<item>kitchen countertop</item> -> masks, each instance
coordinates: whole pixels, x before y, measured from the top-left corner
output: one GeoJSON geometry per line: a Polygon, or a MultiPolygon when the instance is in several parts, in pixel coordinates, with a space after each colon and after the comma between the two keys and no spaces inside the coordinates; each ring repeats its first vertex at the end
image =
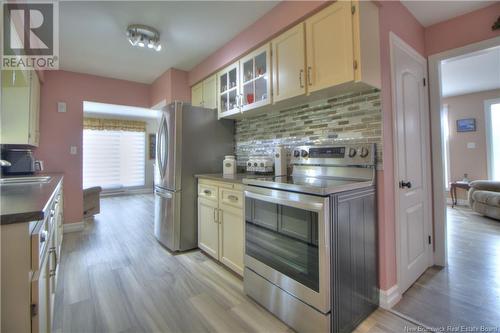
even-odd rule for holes
{"type": "Polygon", "coordinates": [[[0,225],[18,223],[33,221],[44,219],[46,215],[48,206],[54,195],[56,189],[63,179],[63,174],[37,174],[33,176],[52,176],[51,181],[44,183],[16,184],[0,185],[0,225]]]}
{"type": "Polygon", "coordinates": [[[243,184],[243,179],[248,178],[252,178],[263,177],[258,175],[245,173],[240,173],[233,175],[224,175],[221,173],[216,173],[214,174],[199,174],[194,176],[197,178],[207,179],[211,180],[227,182],[239,184],[243,184]]]}

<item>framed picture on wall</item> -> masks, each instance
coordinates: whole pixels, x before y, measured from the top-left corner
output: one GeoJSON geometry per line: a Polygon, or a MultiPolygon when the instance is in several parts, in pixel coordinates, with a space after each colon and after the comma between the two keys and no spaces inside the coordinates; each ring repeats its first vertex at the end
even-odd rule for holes
{"type": "Polygon", "coordinates": [[[148,138],[149,158],[151,160],[155,159],[156,157],[156,134],[149,134],[148,138]]]}
{"type": "Polygon", "coordinates": [[[467,119],[461,119],[457,120],[457,132],[472,132],[476,131],[476,122],[474,118],[471,118],[467,119]]]}

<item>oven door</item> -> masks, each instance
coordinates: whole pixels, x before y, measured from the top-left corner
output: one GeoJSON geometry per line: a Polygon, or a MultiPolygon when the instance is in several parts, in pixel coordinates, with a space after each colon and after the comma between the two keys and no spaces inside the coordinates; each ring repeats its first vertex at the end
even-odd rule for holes
{"type": "Polygon", "coordinates": [[[330,311],[330,279],[329,198],[301,194],[279,190],[275,190],[251,186],[246,186],[245,191],[245,266],[277,286],[309,305],[326,314],[330,311]]]}

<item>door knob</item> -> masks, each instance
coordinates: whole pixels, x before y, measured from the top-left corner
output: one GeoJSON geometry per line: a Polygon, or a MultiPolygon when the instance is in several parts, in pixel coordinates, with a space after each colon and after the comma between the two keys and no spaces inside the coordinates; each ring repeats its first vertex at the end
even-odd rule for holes
{"type": "Polygon", "coordinates": [[[405,188],[405,187],[409,189],[413,186],[412,185],[410,181],[408,181],[406,182],[402,180],[399,184],[400,188],[405,188]]]}

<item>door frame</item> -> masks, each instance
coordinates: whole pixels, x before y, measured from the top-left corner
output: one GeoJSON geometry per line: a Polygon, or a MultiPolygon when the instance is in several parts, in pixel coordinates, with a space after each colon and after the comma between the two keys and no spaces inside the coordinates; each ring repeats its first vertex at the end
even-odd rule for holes
{"type": "MultiPolygon", "coordinates": [[[[396,47],[400,48],[422,64],[425,69],[425,78],[427,81],[427,60],[392,31],[390,33],[390,52],[391,74],[392,117],[393,135],[393,145],[398,142],[397,113],[397,107],[395,77],[395,56],[394,52],[396,47]]],[[[393,153],[394,160],[393,162],[394,172],[395,224],[396,256],[398,296],[401,296],[404,291],[399,289],[399,284],[402,276],[401,269],[401,242],[400,235],[401,227],[399,219],[400,214],[399,185],[400,178],[399,173],[399,161],[398,150],[394,148],[393,153]]],[[[427,153],[427,157],[425,165],[427,177],[424,178],[426,190],[422,194],[427,198],[426,202],[428,209],[426,221],[426,230],[432,234],[432,215],[431,210],[432,204],[431,199],[432,185],[430,177],[431,173],[430,133],[429,122],[429,108],[427,108],[427,113],[424,120],[425,129],[423,131],[428,132],[423,135],[425,142],[429,149],[424,149],[427,153]]],[[[426,246],[428,268],[434,264],[431,247],[426,246]]],[[[424,105],[428,105],[429,98],[427,89],[424,89],[424,105]]]]}
{"type": "Polygon", "coordinates": [[[434,264],[440,266],[447,266],[447,250],[446,237],[447,239],[445,188],[444,170],[443,139],[441,131],[441,102],[442,98],[441,91],[441,74],[440,65],[443,60],[459,56],[493,47],[500,46],[500,37],[495,37],[490,39],[439,53],[429,56],[429,85],[430,107],[431,134],[432,154],[432,173],[433,189],[432,197],[434,205],[433,208],[434,230],[434,264]]]}
{"type": "Polygon", "coordinates": [[[493,163],[492,158],[493,152],[493,148],[491,144],[492,139],[491,126],[492,122],[491,117],[492,117],[491,110],[491,106],[495,104],[500,104],[500,98],[493,99],[484,100],[485,120],[486,145],[487,161],[487,174],[489,179],[493,179],[493,163]]]}

